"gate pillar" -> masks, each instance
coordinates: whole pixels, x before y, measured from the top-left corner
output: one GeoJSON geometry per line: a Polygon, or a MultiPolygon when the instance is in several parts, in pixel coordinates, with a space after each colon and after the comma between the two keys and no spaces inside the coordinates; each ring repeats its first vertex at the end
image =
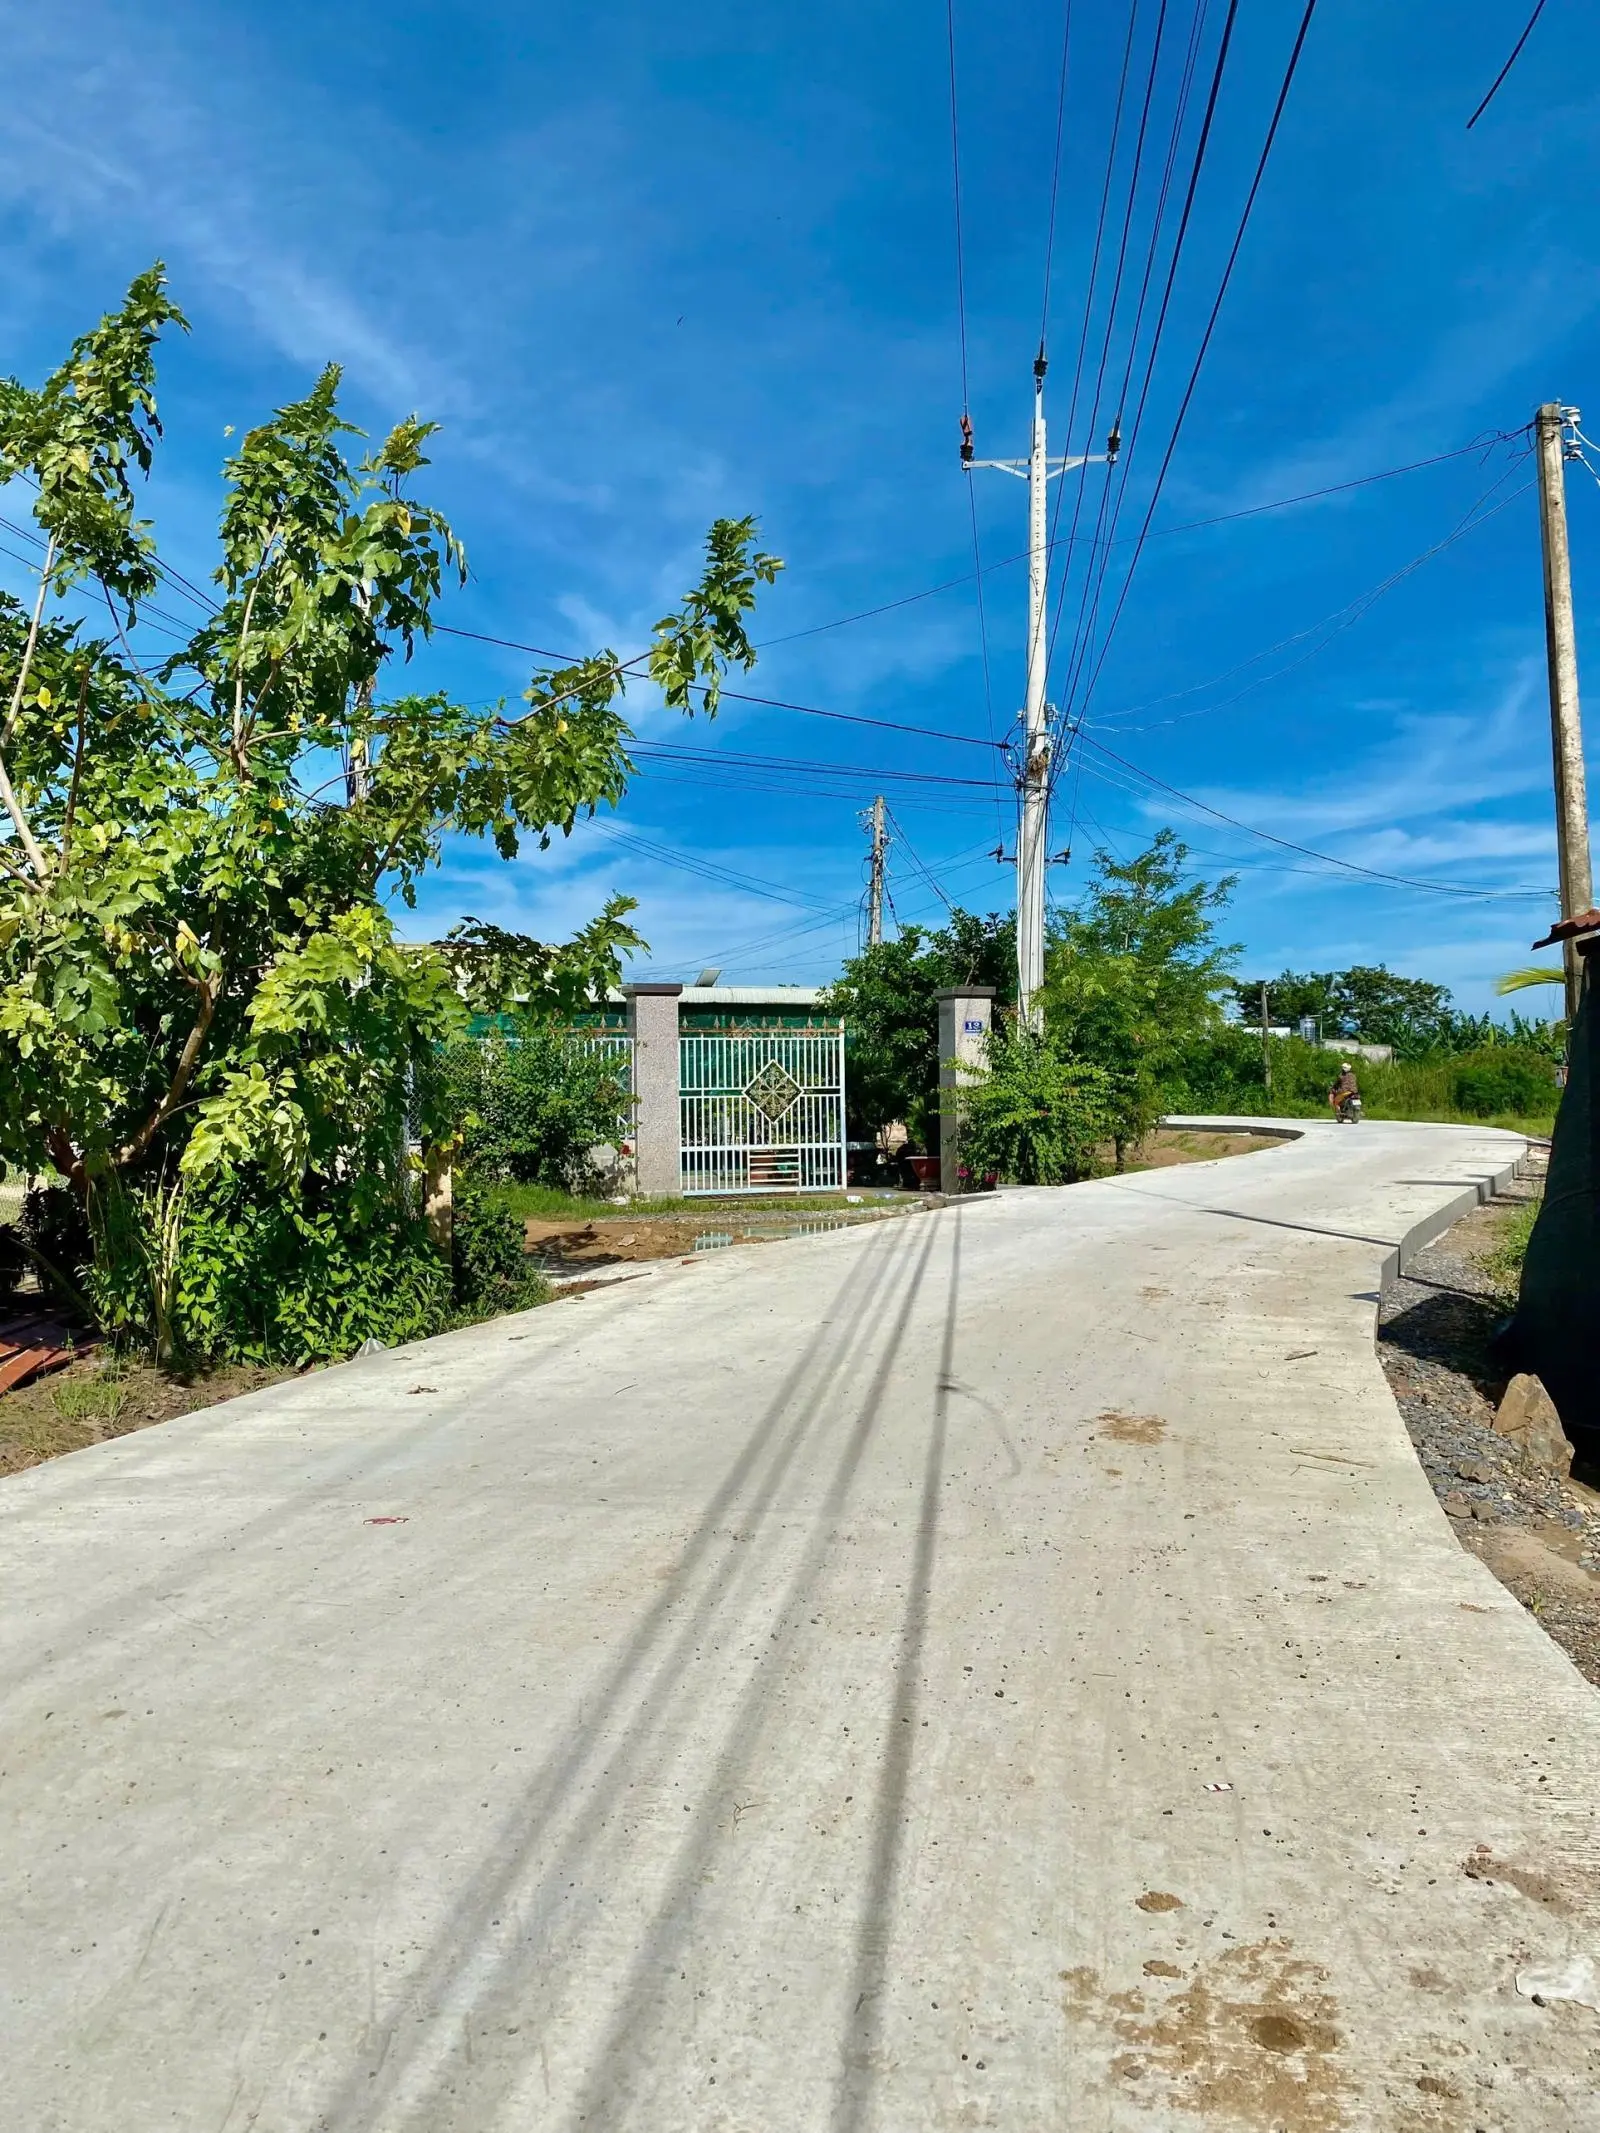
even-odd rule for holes
{"type": "Polygon", "coordinates": [[[960,1170],[960,1117],[954,1106],[953,1093],[976,1078],[992,1019],[993,988],[973,986],[938,992],[940,1081],[941,1099],[939,1152],[941,1190],[948,1195],[973,1188],[982,1181],[961,1179],[960,1170]]]}
{"type": "Polygon", "coordinates": [[[681,1194],[678,1001],[683,988],[679,983],[641,983],[624,986],[633,1045],[635,1170],[637,1193],[650,1197],[675,1197],[681,1194]]]}

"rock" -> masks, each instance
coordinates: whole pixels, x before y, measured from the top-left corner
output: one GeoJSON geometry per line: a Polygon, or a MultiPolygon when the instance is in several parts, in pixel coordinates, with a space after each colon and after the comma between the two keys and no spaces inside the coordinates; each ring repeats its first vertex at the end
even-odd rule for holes
{"type": "Polygon", "coordinates": [[[1492,1422],[1496,1431],[1509,1440],[1530,1463],[1565,1477],[1570,1473],[1574,1448],[1565,1435],[1557,1409],[1537,1376],[1522,1372],[1512,1378],[1492,1422]]]}
{"type": "Polygon", "coordinates": [[[1443,1509],[1451,1519],[1462,1520],[1470,1519],[1473,1507],[1460,1491],[1453,1491],[1443,1499],[1443,1509]]]}

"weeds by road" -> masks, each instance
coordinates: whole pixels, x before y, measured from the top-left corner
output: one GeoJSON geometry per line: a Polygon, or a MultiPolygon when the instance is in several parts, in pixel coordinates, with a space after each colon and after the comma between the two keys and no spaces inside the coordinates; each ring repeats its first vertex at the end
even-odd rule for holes
{"type": "Polygon", "coordinates": [[[15,1473],[54,1457],[228,1400],[298,1374],[293,1369],[230,1365],[184,1373],[167,1372],[145,1362],[91,1353],[59,1372],[0,1397],[0,1476],[15,1473]]]}

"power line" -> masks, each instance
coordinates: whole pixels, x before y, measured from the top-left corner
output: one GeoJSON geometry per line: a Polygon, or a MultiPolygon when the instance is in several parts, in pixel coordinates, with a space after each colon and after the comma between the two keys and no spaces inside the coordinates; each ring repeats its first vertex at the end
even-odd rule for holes
{"type": "Polygon", "coordinates": [[[970,417],[966,314],[964,281],[964,248],[962,218],[954,0],[946,0],[951,146],[953,186],[955,250],[963,417],[970,417]]]}
{"type": "MultiPolygon", "coordinates": [[[[1379,599],[1457,541],[1484,524],[1523,496],[1535,485],[1528,481],[1486,511],[1483,507],[1520,463],[1513,461],[1448,534],[1358,596],[1319,621],[1240,662],[1211,680],[1162,696],[1113,716],[1127,717],[1218,685],[1264,658],[1328,629],[1329,635],[1298,658],[1270,674],[1258,677],[1232,696],[1155,725],[1163,726],[1225,708],[1254,690],[1293,671],[1326,648],[1332,637],[1359,622],[1379,599]]],[[[1148,731],[1156,728],[1146,727],[1125,730],[1148,731]]]]}
{"type": "Polygon", "coordinates": [[[1071,0],[1064,0],[1062,40],[1045,260],[1041,314],[1040,347],[1042,352],[1046,343],[1051,291],[1054,240],[1060,175],[1068,69],[1071,17],[1071,0]]]}
{"type": "MultiPolygon", "coordinates": [[[[1232,41],[1239,0],[1229,0],[1203,115],[1152,337],[1148,348],[1138,396],[1120,466],[1117,497],[1112,519],[1113,533],[1128,487],[1154,370],[1165,330],[1177,274],[1191,223],[1194,204],[1210,140],[1232,41]]],[[[1083,660],[1087,640],[1075,640],[1068,668],[1068,687],[1062,692],[1064,704],[1069,704],[1083,660]]],[[[1088,628],[1098,611],[1099,591],[1109,565],[1109,546],[1103,555],[1093,604],[1089,611],[1088,628]]],[[[1159,238],[1159,228],[1152,237],[1152,258],[1159,238]]]]}
{"type": "MultiPolygon", "coordinates": [[[[1102,414],[1105,375],[1113,340],[1129,245],[1136,214],[1145,147],[1168,14],[1168,0],[1161,0],[1150,56],[1134,149],[1116,262],[1097,371],[1090,417],[1091,430],[1098,430],[1102,414]]],[[[1167,187],[1185,114],[1192,67],[1185,69],[1184,85],[1175,110],[1161,200],[1152,225],[1139,303],[1128,345],[1128,357],[1117,407],[1119,417],[1131,372],[1143,306],[1157,249],[1167,187]]],[[[1095,553],[1104,532],[1112,485],[1110,480],[1100,485],[1090,557],[1080,597],[1079,629],[1087,603],[1095,553]]],[[[1052,658],[1074,558],[1070,547],[1050,634],[1047,662],[1052,658]]],[[[1080,467],[1068,543],[1075,541],[1086,486],[1087,464],[1080,467]]],[[[1203,10],[1195,16],[1197,31],[1203,10]]],[[[1191,61],[1196,42],[1191,38],[1191,61]]]]}
{"type": "MultiPolygon", "coordinates": [[[[971,424],[965,286],[954,0],[946,0],[952,180],[962,406],[961,429],[963,440],[970,450],[971,424]]],[[[983,588],[983,568],[976,505],[968,484],[969,517],[983,682],[986,723],[990,745],[996,745],[991,666],[983,588]]]]}
{"type": "Polygon", "coordinates": [[[589,826],[607,839],[657,862],[717,883],[771,900],[813,910],[824,908],[820,899],[797,893],[779,884],[726,867],[699,854],[686,853],[605,821],[595,820],[589,826]]]}
{"type": "Polygon", "coordinates": [[[848,776],[868,781],[894,781],[989,792],[993,781],[913,771],[846,764],[821,763],[808,759],[792,759],[730,751],[715,752],[656,742],[632,742],[630,751],[648,759],[784,771],[788,775],[848,776]]]}
{"type": "MultiPolygon", "coordinates": [[[[1309,491],[1193,521],[1151,529],[1148,539],[1161,539],[1271,513],[1379,483],[1491,449],[1496,444],[1526,434],[1529,424],[1515,430],[1495,432],[1438,454],[1309,491]]],[[[907,595],[775,637],[760,640],[756,649],[764,651],[875,618],[974,583],[975,573],[963,573],[907,595]]],[[[982,569],[982,579],[1027,560],[1026,548],[1000,558],[982,569]]],[[[435,625],[435,634],[479,637],[484,641],[523,650],[533,649],[507,640],[435,625]]],[[[1107,547],[1131,544],[1137,536],[1130,535],[1093,544],[1107,547]]],[[[1084,545],[1083,541],[1068,544],[1058,539],[1049,543],[1052,551],[1065,545],[1084,545]]]]}
{"type": "Polygon", "coordinates": [[[1547,0],[1538,0],[1532,14],[1505,63],[1486,94],[1467,122],[1466,130],[1471,130],[1486,110],[1518,59],[1544,9],[1547,0]]]}
{"type": "Polygon", "coordinates": [[[1078,743],[1096,751],[1147,785],[1243,833],[1350,874],[1395,886],[1460,896],[1516,900],[1545,898],[1548,892],[1540,889],[1486,890],[1404,876],[1359,865],[1249,825],[1171,785],[1123,757],[1080,729],[1078,743]]]}
{"type": "MultiPolygon", "coordinates": [[[[721,687],[718,694],[722,699],[916,736],[948,743],[985,748],[998,748],[1000,743],[978,737],[901,722],[882,720],[789,700],[783,700],[721,687]]],[[[452,636],[514,650],[565,665],[580,663],[552,650],[486,633],[436,624],[434,634],[452,636]]],[[[650,658],[648,651],[616,665],[614,671],[621,675],[634,670],[650,658]]],[[[545,709],[564,699],[559,697],[542,700],[537,708],[545,709]]],[[[690,687],[704,694],[710,685],[694,682],[690,687]]]]}
{"type": "Polygon", "coordinates": [[[1449,451],[1307,492],[1172,527],[1154,528],[1146,538],[1162,538],[1273,512],[1362,488],[1476,453],[1486,453],[1499,443],[1511,441],[1527,434],[1532,424],[1524,424],[1515,429],[1498,431],[1449,451]]]}
{"type": "Polygon", "coordinates": [[[915,869],[933,890],[935,894],[954,918],[956,908],[930,870],[916,852],[899,821],[890,810],[890,818],[898,834],[899,843],[915,869]]]}
{"type": "MultiPolygon", "coordinates": [[[[889,731],[974,747],[998,749],[1001,744],[993,740],[899,722],[876,719],[860,714],[851,714],[812,705],[722,688],[719,695],[730,700],[889,731]]],[[[693,684],[702,689],[707,685],[693,684]]]]}
{"type": "MultiPolygon", "coordinates": [[[[1125,604],[1149,528],[1192,400],[1272,151],[1318,0],[1306,0],[1300,26],[1286,67],[1265,138],[1197,353],[1181,400],[1132,558],[1090,679],[1080,701],[1084,710],[1091,700],[1125,604]]],[[[1230,29],[1238,0],[1230,0],[1229,25],[1230,29]]]]}

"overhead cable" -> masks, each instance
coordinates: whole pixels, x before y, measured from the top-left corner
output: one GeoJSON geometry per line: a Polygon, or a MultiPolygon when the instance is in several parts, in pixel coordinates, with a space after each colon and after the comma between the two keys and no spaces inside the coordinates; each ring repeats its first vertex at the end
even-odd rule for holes
{"type": "MultiPolygon", "coordinates": [[[[1124,608],[1145,540],[1190,407],[1260,189],[1315,12],[1317,0],[1307,0],[1297,35],[1282,79],[1267,132],[1208,318],[1173,425],[1132,558],[1080,705],[1086,709],[1097,684],[1124,608]]],[[[1231,28],[1236,0],[1231,0],[1229,22],[1231,28]]]]}
{"type": "Polygon", "coordinates": [[[1485,111],[1514,66],[1543,11],[1547,0],[1537,0],[1533,12],[1506,61],[1489,89],[1467,122],[1466,130],[1472,130],[1485,111]]]}
{"type": "Polygon", "coordinates": [[[1548,891],[1534,888],[1490,890],[1405,876],[1363,866],[1279,836],[1242,821],[1169,784],[1080,730],[1077,742],[1112,761],[1145,784],[1241,832],[1278,847],[1321,862],[1340,871],[1395,886],[1457,896],[1515,900],[1546,898],[1548,891]]]}

